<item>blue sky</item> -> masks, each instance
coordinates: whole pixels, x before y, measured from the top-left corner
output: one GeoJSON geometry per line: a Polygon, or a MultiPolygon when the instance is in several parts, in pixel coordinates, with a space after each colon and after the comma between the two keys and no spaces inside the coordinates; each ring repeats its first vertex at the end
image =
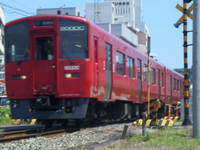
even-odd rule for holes
{"type": "MultiPolygon", "coordinates": [[[[152,38],[152,52],[157,55],[156,59],[163,64],[171,68],[179,68],[183,67],[183,50],[182,46],[183,44],[182,25],[177,30],[173,25],[178,19],[182,15],[175,7],[178,3],[182,5],[182,0],[143,0],[142,4],[143,16],[145,22],[149,28],[152,38]]],[[[19,8],[31,13],[35,14],[37,8],[55,8],[64,6],[67,7],[78,7],[81,11],[81,15],[84,16],[84,8],[86,2],[92,2],[98,0],[42,0],[44,1],[38,0],[31,1],[23,0],[0,0],[0,2],[5,3],[13,7],[19,8]]],[[[22,17],[21,15],[17,14],[11,9],[5,8],[6,21],[17,19],[22,17]]],[[[191,52],[192,48],[190,46],[189,53],[189,66],[191,66],[192,59],[191,52]]],[[[189,30],[191,30],[191,20],[188,21],[190,25],[189,30]]],[[[192,42],[190,37],[189,43],[192,42]]],[[[192,35],[189,36],[192,37],[192,35]]]]}

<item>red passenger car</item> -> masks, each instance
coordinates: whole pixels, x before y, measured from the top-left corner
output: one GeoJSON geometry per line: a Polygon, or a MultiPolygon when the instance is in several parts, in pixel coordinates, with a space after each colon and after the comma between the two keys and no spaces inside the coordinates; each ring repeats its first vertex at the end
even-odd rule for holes
{"type": "MultiPolygon", "coordinates": [[[[72,119],[95,118],[132,118],[142,113],[145,109],[147,98],[148,81],[147,62],[147,55],[138,50],[127,43],[103,30],[84,18],[58,15],[46,15],[42,16],[36,16],[28,17],[13,21],[8,23],[5,28],[6,36],[6,86],[8,96],[11,101],[12,118],[17,118],[58,119],[72,119]]],[[[159,99],[163,104],[175,104],[182,98],[183,82],[183,76],[169,69],[150,58],[151,66],[151,100],[155,100],[159,99]]]]}

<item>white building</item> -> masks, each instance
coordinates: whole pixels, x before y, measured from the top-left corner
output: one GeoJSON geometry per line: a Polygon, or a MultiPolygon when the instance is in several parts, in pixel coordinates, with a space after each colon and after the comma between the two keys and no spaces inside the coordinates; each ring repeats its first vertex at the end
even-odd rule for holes
{"type": "Polygon", "coordinates": [[[97,24],[107,23],[114,24],[127,24],[129,27],[134,28],[138,28],[139,30],[144,32],[144,29],[145,25],[143,21],[141,10],[141,0],[104,0],[104,2],[88,3],[86,3],[86,10],[85,8],[86,14],[86,18],[92,21],[97,24]]]}
{"type": "MultiPolygon", "coordinates": [[[[5,70],[5,66],[4,68],[5,63],[4,59],[4,55],[0,55],[0,83],[4,82],[5,76],[4,78],[5,70]]],[[[1,90],[0,89],[0,91],[1,91],[1,90]]]]}
{"type": "Polygon", "coordinates": [[[109,32],[116,35],[117,36],[134,46],[139,48],[141,50],[147,52],[147,40],[149,35],[148,30],[143,20],[141,8],[141,0],[104,0],[104,2],[86,3],[86,9],[85,7],[86,14],[86,18],[91,21],[98,25],[109,32]]]}
{"type": "Polygon", "coordinates": [[[4,40],[5,40],[4,36],[4,32],[5,18],[4,14],[3,9],[4,8],[0,7],[0,55],[4,54],[4,40]]]}
{"type": "Polygon", "coordinates": [[[37,9],[37,15],[50,14],[60,14],[65,15],[76,16],[80,16],[80,10],[75,7],[69,7],[67,8],[51,8],[37,9]]]}
{"type": "Polygon", "coordinates": [[[5,66],[4,57],[5,48],[4,50],[5,43],[4,45],[5,41],[4,41],[5,39],[4,32],[5,18],[3,10],[4,9],[0,7],[0,96],[4,95],[5,93],[5,76],[4,78],[5,73],[5,69],[4,64],[5,66]]]}

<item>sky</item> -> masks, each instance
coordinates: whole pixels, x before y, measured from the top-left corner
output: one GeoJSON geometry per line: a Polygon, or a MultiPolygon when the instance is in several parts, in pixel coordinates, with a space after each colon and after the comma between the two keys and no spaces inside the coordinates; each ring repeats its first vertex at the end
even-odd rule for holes
{"type": "MultiPolygon", "coordinates": [[[[178,4],[183,5],[181,0],[142,0],[142,8],[144,21],[147,25],[149,29],[152,38],[151,49],[152,53],[156,54],[156,59],[161,63],[173,69],[176,68],[183,68],[183,36],[182,32],[183,28],[182,24],[177,30],[173,24],[183,15],[174,7],[178,4]]],[[[31,1],[23,0],[0,0],[0,2],[16,8],[25,10],[27,15],[36,15],[36,8],[48,8],[71,7],[78,7],[81,11],[81,16],[85,16],[84,15],[85,2],[93,2],[99,0],[35,0],[31,1]]],[[[4,7],[5,14],[6,18],[6,22],[23,17],[21,14],[16,13],[16,11],[8,7],[4,7]]],[[[189,48],[189,67],[193,66],[192,65],[192,47],[189,48]]],[[[192,35],[190,32],[189,37],[189,44],[192,44],[192,35]]],[[[189,20],[189,30],[192,30],[192,20],[189,20]]]]}

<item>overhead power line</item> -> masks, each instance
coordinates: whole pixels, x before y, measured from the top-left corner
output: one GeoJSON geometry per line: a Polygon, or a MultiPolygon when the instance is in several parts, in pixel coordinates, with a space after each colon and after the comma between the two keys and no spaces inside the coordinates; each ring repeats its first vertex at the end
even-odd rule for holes
{"type": "Polygon", "coordinates": [[[1,4],[3,6],[14,10],[19,12],[21,13],[17,13],[25,16],[31,15],[35,14],[34,13],[26,11],[25,10],[14,7],[11,6],[7,4],[0,2],[0,6],[1,4]]]}
{"type": "Polygon", "coordinates": [[[20,12],[14,11],[10,11],[6,10],[4,11],[8,14],[17,14],[25,17],[28,16],[20,12]]]}

